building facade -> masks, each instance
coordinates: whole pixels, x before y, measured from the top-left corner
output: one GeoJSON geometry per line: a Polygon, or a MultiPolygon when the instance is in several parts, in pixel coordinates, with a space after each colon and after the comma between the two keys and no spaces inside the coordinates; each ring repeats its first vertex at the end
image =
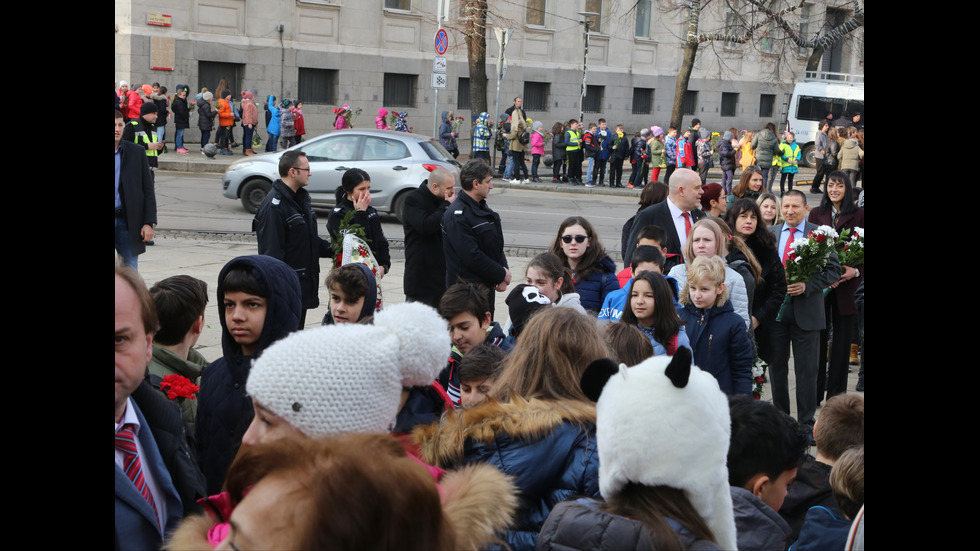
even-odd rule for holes
{"type": "MultiPolygon", "coordinates": [[[[433,136],[437,113],[448,110],[471,121],[467,51],[462,30],[466,0],[451,0],[442,25],[448,36],[443,89],[433,89],[438,0],[295,0],[291,2],[264,2],[244,0],[116,0],[115,79],[136,84],[160,82],[172,92],[180,82],[190,85],[192,97],[205,86],[217,96],[219,79],[227,78],[237,101],[242,89],[254,90],[259,108],[268,95],[302,101],[308,137],[333,129],[333,108],[345,104],[362,111],[353,125],[373,127],[378,108],[406,112],[414,132],[433,136]]],[[[583,109],[586,123],[604,117],[610,125],[623,124],[629,135],[645,126],[668,126],[690,13],[688,8],[665,9],[667,0],[519,0],[507,3],[490,0],[487,35],[487,100],[492,120],[521,95],[527,115],[550,128],[554,122],[577,118],[583,109]],[[492,27],[505,27],[514,31],[505,49],[506,73],[497,90],[498,44],[492,27]],[[592,12],[586,60],[584,18],[577,12],[592,12]],[[583,68],[587,65],[587,94],[582,98],[583,68]]],[[[802,78],[809,52],[784,39],[777,25],[766,25],[755,32],[753,40],[741,44],[712,41],[701,43],[685,101],[684,127],[696,116],[708,130],[757,129],[767,123],[785,120],[786,101],[796,78],[802,78]]],[[[712,3],[701,13],[700,33],[738,32],[755,23],[750,6],[733,3],[712,3]]],[[[850,3],[816,0],[786,17],[806,38],[849,13],[850,3]]],[[[822,70],[863,74],[863,28],[859,28],[823,56],[822,70]]],[[[460,152],[470,153],[469,123],[461,129],[460,152]]],[[[194,113],[185,140],[199,139],[194,113]]]]}

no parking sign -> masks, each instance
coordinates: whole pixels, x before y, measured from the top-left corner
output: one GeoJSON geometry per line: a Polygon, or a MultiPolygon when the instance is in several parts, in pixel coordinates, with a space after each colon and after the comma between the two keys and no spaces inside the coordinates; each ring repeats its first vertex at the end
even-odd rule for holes
{"type": "Polygon", "coordinates": [[[448,35],[445,29],[439,29],[435,35],[435,41],[434,39],[436,53],[439,55],[443,55],[447,52],[449,43],[448,42],[448,35]]]}

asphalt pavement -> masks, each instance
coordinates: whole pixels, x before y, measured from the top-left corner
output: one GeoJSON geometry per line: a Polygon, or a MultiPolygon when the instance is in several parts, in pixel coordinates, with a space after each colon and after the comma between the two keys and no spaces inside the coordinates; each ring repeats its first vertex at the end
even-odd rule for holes
{"type": "MultiPolygon", "coordinates": [[[[197,233],[169,231],[166,227],[158,227],[154,243],[139,259],[139,271],[148,286],[167,277],[185,273],[207,282],[210,301],[205,316],[205,328],[195,348],[210,362],[222,356],[220,324],[217,317],[221,309],[216,303],[217,276],[220,270],[230,259],[243,255],[256,254],[257,247],[254,235],[245,234],[197,233]]],[[[159,158],[159,168],[164,171],[214,173],[218,179],[230,163],[243,157],[240,149],[230,156],[219,155],[212,159],[204,156],[194,144],[187,144],[192,146],[191,153],[186,154],[166,153],[159,158]]],[[[511,184],[495,178],[494,187],[518,187],[532,190],[595,194],[639,196],[640,189],[574,186],[551,183],[551,170],[544,167],[543,162],[538,171],[543,181],[536,184],[511,184]]],[[[403,277],[405,264],[403,251],[395,247],[392,251],[392,269],[381,281],[384,303],[404,302],[403,277]]],[[[306,327],[313,327],[319,324],[327,309],[326,301],[327,293],[321,284],[320,294],[321,306],[307,313],[306,327]]],[[[507,310],[504,300],[511,289],[521,282],[521,277],[515,276],[507,292],[496,293],[496,310],[502,322],[507,310]]],[[[508,248],[508,258],[529,257],[537,251],[508,248]]],[[[800,189],[807,189],[814,170],[803,167],[797,179],[808,183],[800,189]]],[[[848,380],[848,391],[853,391],[859,370],[855,366],[848,380]]],[[[710,169],[708,181],[720,181],[721,170],[710,169]]],[[[322,280],[329,269],[326,259],[321,265],[322,280]]],[[[813,204],[820,199],[808,193],[808,201],[813,204]]],[[[794,387],[793,369],[790,369],[790,386],[794,387]]],[[[771,399],[767,385],[763,399],[771,399]]],[[[465,156],[460,156],[459,161],[465,162],[465,156]]]]}

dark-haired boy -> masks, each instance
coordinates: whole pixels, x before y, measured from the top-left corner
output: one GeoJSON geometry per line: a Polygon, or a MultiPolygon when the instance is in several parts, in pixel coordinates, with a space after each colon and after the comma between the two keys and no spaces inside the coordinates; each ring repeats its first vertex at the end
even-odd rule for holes
{"type": "Polygon", "coordinates": [[[459,373],[459,364],[467,352],[479,345],[484,343],[494,346],[500,346],[505,337],[505,333],[497,322],[492,321],[492,316],[487,303],[487,291],[482,286],[469,283],[459,283],[449,287],[440,300],[439,313],[448,322],[450,335],[453,344],[447,365],[439,375],[438,381],[455,404],[459,405],[461,396],[459,373]]]}
{"type": "MultiPolygon", "coordinates": [[[[637,239],[635,247],[644,246],[652,246],[660,250],[664,257],[661,273],[666,274],[675,266],[683,263],[683,255],[668,253],[666,245],[666,235],[663,229],[656,225],[648,225],[643,227],[637,235],[637,239]]],[[[628,283],[633,276],[628,266],[616,275],[622,288],[628,288],[628,283]]],[[[677,297],[677,293],[675,292],[675,301],[677,297]]]]}
{"type": "Polygon", "coordinates": [[[295,270],[282,261],[266,255],[248,255],[234,258],[223,267],[218,278],[217,296],[222,334],[223,357],[213,362],[202,372],[195,430],[200,465],[207,481],[207,491],[210,496],[220,492],[227,469],[237,453],[242,437],[250,424],[254,414],[251,398],[246,393],[246,384],[253,359],[259,356],[266,348],[298,327],[302,309],[300,284],[295,270]]]}
{"type": "Polygon", "coordinates": [[[472,348],[459,365],[459,378],[461,386],[461,395],[460,406],[469,407],[483,400],[490,391],[496,379],[502,370],[506,354],[500,347],[484,343],[472,348]]]}
{"type": "Polygon", "coordinates": [[[839,394],[827,400],[821,409],[813,430],[816,443],[816,457],[808,454],[800,468],[794,483],[789,490],[779,513],[789,524],[792,530],[791,541],[798,538],[808,510],[814,506],[824,506],[839,517],[840,511],[832,492],[829,479],[832,468],[844,451],[850,448],[864,446],[864,399],[856,394],[839,394]]]}
{"type": "MultiPolygon", "coordinates": [[[[204,314],[208,300],[206,282],[188,275],[176,275],[157,282],[149,291],[156,308],[160,326],[153,338],[153,356],[148,366],[147,381],[165,396],[167,392],[159,388],[164,378],[169,375],[181,375],[197,385],[203,370],[208,364],[204,356],[194,348],[204,327],[204,314]]],[[[193,435],[198,400],[179,396],[174,401],[179,407],[189,435],[193,435]]]]}
{"type": "Polygon", "coordinates": [[[351,263],[336,268],[331,271],[325,281],[329,294],[329,309],[322,321],[322,325],[327,325],[341,323],[356,323],[369,316],[373,316],[377,306],[377,283],[373,273],[366,265],[359,263],[351,263]]]}
{"type": "Polygon", "coordinates": [[[728,455],[729,481],[736,524],[738,548],[768,551],[785,551],[791,532],[790,527],[777,512],[781,508],[789,486],[806,454],[807,440],[805,432],[795,420],[768,402],[758,401],[747,395],[729,396],[731,423],[731,437],[728,455]]]}

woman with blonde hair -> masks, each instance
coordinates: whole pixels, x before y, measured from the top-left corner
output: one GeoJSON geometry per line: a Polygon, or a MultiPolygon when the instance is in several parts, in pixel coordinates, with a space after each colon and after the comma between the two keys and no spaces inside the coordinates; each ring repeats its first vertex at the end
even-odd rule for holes
{"type": "Polygon", "coordinates": [[[598,497],[598,458],[595,441],[595,405],[580,389],[580,379],[591,362],[609,355],[593,319],[567,308],[545,308],[536,313],[526,325],[502,372],[495,382],[485,402],[447,413],[439,423],[416,429],[415,435],[423,461],[442,468],[488,462],[513,479],[521,497],[513,528],[505,534],[506,543],[515,551],[534,549],[542,524],[554,506],[575,496],[598,497]]]}
{"type": "Polygon", "coordinates": [[[783,222],[780,206],[780,202],[774,193],[766,192],[759,195],[755,201],[759,208],[761,216],[759,220],[760,225],[765,229],[769,227],[783,222]]]}

